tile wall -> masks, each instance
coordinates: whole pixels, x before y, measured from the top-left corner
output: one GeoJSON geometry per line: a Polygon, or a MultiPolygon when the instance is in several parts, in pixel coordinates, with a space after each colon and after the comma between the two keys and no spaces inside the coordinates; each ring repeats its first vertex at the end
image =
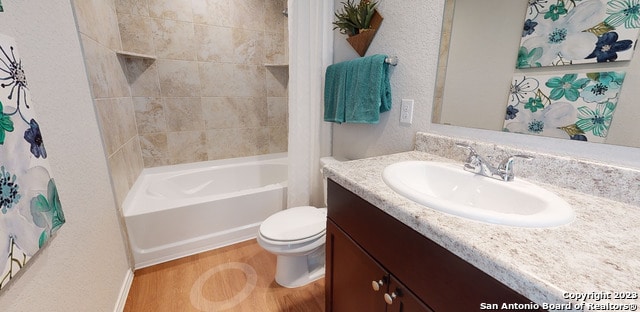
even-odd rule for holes
{"type": "Polygon", "coordinates": [[[141,152],[136,124],[134,107],[128,82],[123,70],[122,59],[118,57],[114,51],[121,50],[121,43],[118,26],[118,20],[114,0],[76,0],[72,2],[75,10],[81,42],[83,49],[88,78],[100,126],[115,194],[119,206],[123,201],[125,196],[144,166],[141,152]]]}
{"type": "Polygon", "coordinates": [[[281,13],[287,0],[73,0],[90,85],[108,158],[112,181],[118,204],[122,202],[143,168],[156,166],[287,151],[288,115],[287,91],[288,71],[287,66],[265,66],[265,64],[284,64],[288,61],[287,20],[281,13]],[[157,59],[119,57],[117,51],[126,51],[153,56],[157,59]]]}
{"type": "Polygon", "coordinates": [[[155,56],[155,60],[136,58],[122,58],[131,92],[131,98],[144,166],[149,167],[287,151],[287,96],[288,68],[284,66],[265,66],[265,64],[283,64],[287,62],[287,19],[281,13],[286,6],[286,0],[142,0],[115,0],[122,47],[126,51],[155,56]]]}

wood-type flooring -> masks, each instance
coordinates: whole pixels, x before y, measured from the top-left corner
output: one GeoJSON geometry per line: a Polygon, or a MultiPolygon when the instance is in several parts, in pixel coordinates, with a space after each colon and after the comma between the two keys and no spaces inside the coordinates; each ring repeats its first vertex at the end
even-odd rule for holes
{"type": "Polygon", "coordinates": [[[248,241],[141,269],[135,271],[133,282],[126,301],[124,312],[197,312],[201,311],[266,312],[324,312],[324,278],[305,286],[293,289],[284,288],[276,283],[274,279],[276,264],[276,256],[263,250],[254,239],[248,241]]]}

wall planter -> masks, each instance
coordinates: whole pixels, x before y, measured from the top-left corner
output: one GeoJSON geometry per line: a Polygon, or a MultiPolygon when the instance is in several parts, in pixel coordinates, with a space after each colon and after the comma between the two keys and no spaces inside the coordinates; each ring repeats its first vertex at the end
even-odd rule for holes
{"type": "Polygon", "coordinates": [[[371,25],[369,29],[361,29],[359,34],[354,35],[347,38],[348,42],[361,57],[364,56],[375,35],[383,20],[383,18],[376,10],[371,20],[371,25]]]}

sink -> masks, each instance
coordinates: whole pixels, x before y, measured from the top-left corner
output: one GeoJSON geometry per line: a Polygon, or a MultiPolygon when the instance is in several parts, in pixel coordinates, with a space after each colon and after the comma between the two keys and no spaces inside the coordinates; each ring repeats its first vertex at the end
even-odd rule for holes
{"type": "Polygon", "coordinates": [[[513,181],[506,182],[465,171],[461,165],[447,163],[426,161],[404,161],[387,166],[384,170],[382,176],[385,183],[397,193],[413,201],[433,209],[465,218],[488,223],[531,228],[541,228],[558,226],[570,223],[574,218],[573,210],[568,203],[553,193],[539,186],[517,178],[513,181]]]}

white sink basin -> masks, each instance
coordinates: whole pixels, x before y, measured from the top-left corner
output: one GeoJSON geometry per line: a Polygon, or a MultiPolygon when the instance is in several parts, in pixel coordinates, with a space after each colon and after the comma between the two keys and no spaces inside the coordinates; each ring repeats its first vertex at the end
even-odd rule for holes
{"type": "Polygon", "coordinates": [[[447,213],[466,218],[489,223],[521,227],[538,228],[558,226],[571,222],[574,218],[574,214],[569,204],[555,194],[536,185],[516,178],[514,181],[506,182],[465,171],[459,165],[446,163],[423,161],[407,161],[395,163],[386,167],[383,172],[383,179],[386,184],[399,194],[427,207],[447,213]]]}

